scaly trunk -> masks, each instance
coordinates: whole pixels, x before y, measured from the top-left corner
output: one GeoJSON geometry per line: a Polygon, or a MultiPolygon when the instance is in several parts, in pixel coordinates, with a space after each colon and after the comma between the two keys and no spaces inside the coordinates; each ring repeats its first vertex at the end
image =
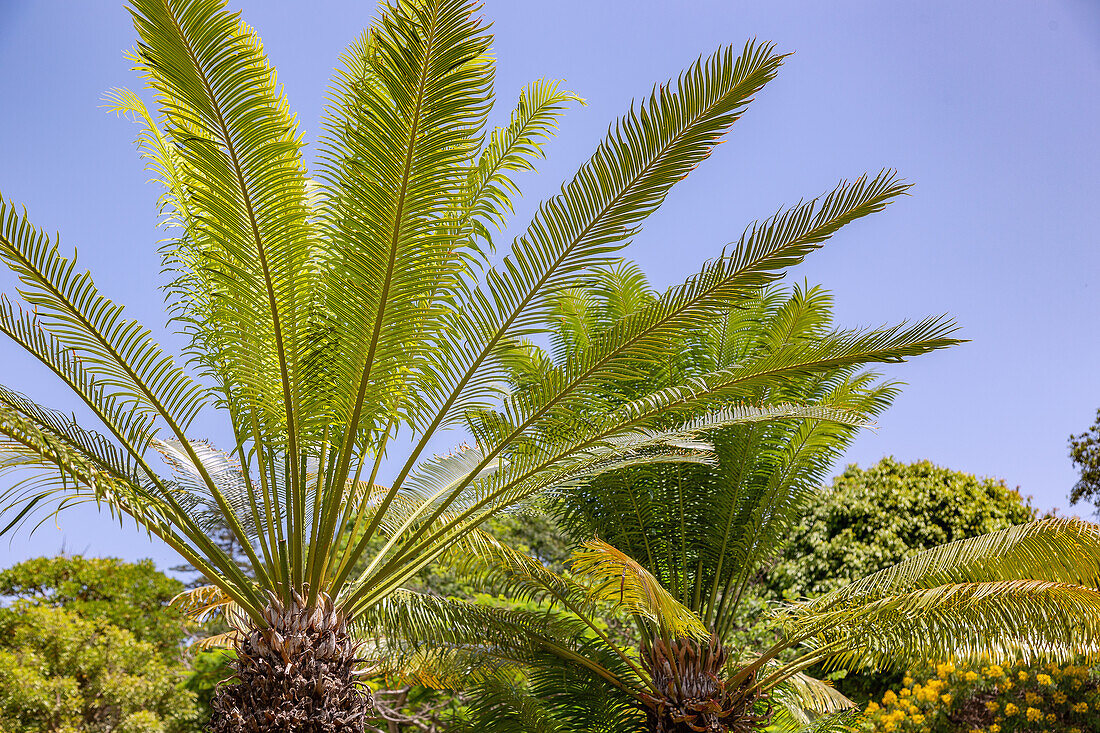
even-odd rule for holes
{"type": "Polygon", "coordinates": [[[734,688],[727,685],[723,678],[728,654],[720,642],[713,637],[706,647],[691,639],[677,639],[667,644],[661,640],[642,648],[642,661],[657,690],[657,694],[644,696],[647,713],[647,728],[654,733],[749,733],[764,727],[770,718],[770,706],[767,695],[749,689],[756,680],[751,678],[734,688]]]}
{"type": "Polygon", "coordinates": [[[322,596],[314,607],[307,607],[303,598],[294,592],[294,599],[286,606],[273,594],[264,613],[268,626],[241,632],[236,646],[237,660],[233,663],[235,683],[221,685],[214,694],[210,732],[215,733],[362,733],[373,703],[369,689],[357,681],[355,674],[359,645],[351,636],[328,596],[322,596]]]}

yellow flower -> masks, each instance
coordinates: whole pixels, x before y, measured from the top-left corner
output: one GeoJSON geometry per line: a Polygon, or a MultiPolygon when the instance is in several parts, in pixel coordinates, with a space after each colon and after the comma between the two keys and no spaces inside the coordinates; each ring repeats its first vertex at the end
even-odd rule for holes
{"type": "Polygon", "coordinates": [[[1089,709],[1088,703],[1083,701],[1073,705],[1072,708],[1073,712],[1078,713],[1087,713],[1089,709]]]}
{"type": "Polygon", "coordinates": [[[967,671],[964,675],[965,681],[969,682],[973,682],[977,680],[979,676],[978,674],[972,671],[967,671]]]}
{"type": "Polygon", "coordinates": [[[1047,722],[1052,724],[1057,722],[1058,718],[1057,713],[1048,713],[1046,717],[1047,722]]]}
{"type": "Polygon", "coordinates": [[[911,687],[914,683],[914,679],[908,675],[903,678],[903,685],[907,687],[911,687]]]}
{"type": "Polygon", "coordinates": [[[1005,706],[1004,711],[1006,717],[1011,717],[1015,715],[1019,712],[1019,708],[1015,704],[1011,703],[1007,703],[1005,706]]]}
{"type": "Polygon", "coordinates": [[[1029,691],[1025,695],[1026,702],[1030,705],[1036,705],[1042,702],[1042,698],[1039,694],[1029,691]]]}
{"type": "Polygon", "coordinates": [[[910,689],[906,688],[902,688],[899,692],[900,697],[905,698],[909,697],[912,693],[910,689]]]}
{"type": "Polygon", "coordinates": [[[883,704],[888,706],[896,703],[898,699],[896,695],[892,690],[888,690],[885,694],[883,698],[883,704]]]}
{"type": "Polygon", "coordinates": [[[1003,689],[1006,691],[1013,689],[1014,685],[1014,683],[1010,680],[1005,679],[1007,680],[1003,683],[1003,689]]]}
{"type": "Polygon", "coordinates": [[[955,671],[955,669],[953,665],[949,663],[937,665],[937,675],[942,679],[946,679],[949,675],[955,671]]]}
{"type": "Polygon", "coordinates": [[[878,704],[872,701],[867,704],[866,711],[868,713],[873,713],[881,709],[878,704]]]}
{"type": "Polygon", "coordinates": [[[1035,677],[1037,681],[1040,686],[1051,686],[1053,682],[1052,678],[1046,674],[1039,674],[1035,677]]]}
{"type": "Polygon", "coordinates": [[[1066,702],[1067,698],[1066,694],[1060,691],[1055,691],[1052,696],[1055,703],[1059,704],[1063,704],[1066,702]]]}
{"type": "Polygon", "coordinates": [[[950,706],[952,702],[952,696],[949,694],[944,694],[940,696],[941,701],[947,706],[950,706]]]}
{"type": "Polygon", "coordinates": [[[995,723],[990,725],[989,729],[989,733],[1000,733],[1002,727],[995,723]]]}
{"type": "Polygon", "coordinates": [[[997,711],[999,708],[999,702],[990,700],[992,701],[986,701],[985,706],[988,711],[993,712],[997,711]]]}
{"type": "Polygon", "coordinates": [[[911,718],[914,724],[919,725],[924,722],[925,718],[924,716],[919,714],[915,714],[911,718]]]}
{"type": "Polygon", "coordinates": [[[1022,683],[1022,681],[1026,681],[1028,679],[1028,675],[1026,671],[1022,670],[1018,672],[1018,678],[1022,683]]]}
{"type": "Polygon", "coordinates": [[[1037,709],[1033,707],[1028,707],[1025,712],[1025,715],[1028,721],[1035,722],[1042,720],[1043,714],[1037,709]]]}

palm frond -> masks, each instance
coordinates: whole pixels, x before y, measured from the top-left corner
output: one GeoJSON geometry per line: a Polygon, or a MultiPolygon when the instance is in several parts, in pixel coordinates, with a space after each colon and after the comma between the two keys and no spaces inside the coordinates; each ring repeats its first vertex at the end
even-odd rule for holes
{"type": "Polygon", "coordinates": [[[185,375],[151,338],[149,330],[137,322],[123,316],[123,307],[101,295],[87,272],[78,272],[75,260],[61,255],[56,243],[31,224],[26,213],[0,195],[0,258],[23,282],[18,292],[34,310],[38,325],[79,357],[84,370],[95,377],[117,404],[131,404],[150,418],[166,422],[174,434],[181,435],[204,404],[206,391],[185,375]]]}
{"type": "Polygon", "coordinates": [[[880,668],[893,667],[928,660],[976,664],[1007,660],[1064,662],[1075,658],[1094,659],[1100,652],[1100,591],[1072,584],[1032,580],[1005,580],[992,582],[957,583],[903,591],[829,611],[803,612],[782,619],[789,636],[796,639],[807,638],[813,655],[836,666],[880,668]]]}
{"type": "Polygon", "coordinates": [[[815,612],[885,597],[901,591],[957,583],[992,582],[1022,578],[1095,587],[1100,585],[1100,526],[1074,518],[1051,518],[1015,526],[981,536],[956,541],[925,551],[819,598],[799,606],[800,610],[815,612]]]}
{"type": "Polygon", "coordinates": [[[131,13],[140,39],[135,55],[138,69],[156,94],[165,130],[186,183],[186,202],[190,216],[179,217],[188,227],[174,248],[168,248],[166,265],[179,273],[172,291],[177,297],[177,318],[194,323],[192,353],[218,383],[226,385],[241,412],[250,413],[273,435],[285,435],[287,450],[296,455],[304,378],[309,288],[311,278],[309,216],[298,128],[255,33],[218,0],[132,0],[131,13]]]}
{"type": "Polygon", "coordinates": [[[558,121],[567,103],[584,103],[574,92],[560,89],[561,81],[540,79],[526,86],[521,90],[517,106],[511,114],[508,125],[493,130],[487,144],[479,156],[475,167],[471,169],[468,182],[467,205],[479,235],[491,243],[488,227],[503,228],[506,216],[514,213],[512,199],[520,195],[520,190],[513,178],[513,173],[534,170],[534,161],[545,157],[544,144],[555,134],[558,121]]]}
{"type": "Polygon", "coordinates": [[[593,597],[630,613],[650,619],[665,633],[675,636],[709,639],[710,633],[690,610],[681,604],[661,586],[657,579],[635,560],[608,544],[599,540],[588,540],[571,555],[571,570],[581,581],[587,581],[588,591],[593,597]]]}

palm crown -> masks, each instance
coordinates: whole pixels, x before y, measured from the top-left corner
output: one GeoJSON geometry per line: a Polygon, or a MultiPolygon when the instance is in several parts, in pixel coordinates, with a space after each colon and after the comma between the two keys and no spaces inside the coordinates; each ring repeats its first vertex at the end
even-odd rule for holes
{"type": "MultiPolygon", "coordinates": [[[[880,210],[907,189],[890,173],[857,180],[749,227],[738,241],[682,284],[659,294],[514,392],[502,385],[528,361],[525,343],[546,330],[560,296],[611,262],[676,183],[703,160],[783,62],[769,43],[720,49],[661,86],[613,125],[590,159],[534,215],[498,260],[492,238],[508,221],[518,173],[533,168],[564,107],[578,98],[550,80],[526,86],[506,125],[488,130],[494,71],[487,25],[467,0],[421,0],[383,5],[371,27],[345,52],[330,88],[314,172],[305,167],[302,135],[256,34],[219,0],[131,0],[130,9],[139,40],[131,57],[157,103],[153,111],[124,89],[109,95],[114,108],[142,124],[138,148],[163,187],[160,208],[169,237],[162,246],[172,321],[189,336],[181,366],[112,300],[15,203],[0,197],[0,257],[20,279],[19,302],[0,302],[0,329],[69,386],[100,424],[89,429],[4,387],[0,392],[1,468],[30,472],[3,496],[11,531],[41,509],[92,500],[134,520],[204,573],[217,590],[201,603],[234,603],[246,626],[269,628],[274,608],[331,606],[341,622],[359,618],[494,512],[533,494],[706,429],[806,414],[799,404],[755,403],[760,392],[795,375],[829,373],[848,364],[896,361],[954,343],[950,321],[932,318],[907,328],[827,333],[748,363],[718,363],[622,400],[610,398],[630,374],[677,351],[680,336],[758,291],[852,220],[880,210]],[[233,435],[226,453],[190,436],[191,423],[205,409],[223,415],[233,435]],[[243,570],[207,536],[212,526],[228,526],[249,559],[243,570]],[[474,445],[451,456],[429,456],[432,441],[452,430],[467,431],[474,445]]],[[[846,422],[846,412],[814,414],[846,422]]]]}
{"type": "MultiPolygon", "coordinates": [[[[572,730],[751,730],[767,721],[799,730],[817,715],[812,730],[845,729],[851,703],[830,687],[802,673],[821,662],[876,668],[935,660],[975,664],[993,659],[1057,659],[1096,654],[1100,628],[1100,527],[1076,520],[1044,520],[936,548],[823,596],[774,608],[774,639],[752,649],[734,631],[744,593],[776,557],[815,488],[859,427],[889,404],[897,388],[851,363],[789,377],[783,384],[761,383],[751,397],[757,405],[800,403],[805,413],[765,422],[722,427],[603,464],[549,495],[549,506],[578,547],[565,577],[487,537],[465,544],[455,561],[486,585],[513,596],[546,602],[550,608],[487,609],[423,599],[409,593],[395,598],[390,651],[396,669],[422,681],[444,680],[476,661],[486,678],[476,706],[473,729],[497,731],[572,730]],[[629,633],[608,633],[615,617],[629,621],[629,633]],[[515,664],[527,674],[527,686],[513,686],[515,664]],[[433,603],[434,614],[410,612],[433,603]]],[[[830,297],[818,287],[783,291],[770,286],[715,315],[707,326],[683,336],[681,351],[620,381],[606,402],[626,401],[697,372],[767,363],[786,348],[813,348],[830,337],[830,297]]],[[[516,393],[654,298],[638,269],[623,264],[595,275],[588,287],[562,294],[551,354],[532,348],[529,361],[514,377],[516,393]]]]}

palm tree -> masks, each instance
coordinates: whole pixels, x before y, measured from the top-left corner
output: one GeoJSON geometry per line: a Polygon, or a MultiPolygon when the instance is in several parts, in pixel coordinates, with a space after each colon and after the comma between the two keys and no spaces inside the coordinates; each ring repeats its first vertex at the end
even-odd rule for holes
{"type": "Polygon", "coordinates": [[[525,88],[507,124],[489,131],[494,69],[487,26],[470,0],[399,0],[383,5],[368,30],[343,54],[329,93],[314,171],[305,167],[303,137],[257,35],[219,0],[130,0],[138,40],[131,59],[155,100],[152,111],[131,91],[114,90],[110,104],[142,126],[138,147],[163,189],[159,207],[168,236],[162,247],[170,316],[187,341],[179,363],[95,286],[91,277],[15,203],[0,196],[0,258],[19,278],[18,298],[0,301],[0,330],[42,363],[79,399],[97,425],[86,427],[7,388],[0,389],[0,468],[25,474],[2,496],[10,533],[32,517],[92,501],[165,541],[210,582],[184,600],[196,613],[228,608],[234,621],[238,684],[223,686],[216,696],[213,730],[359,731],[370,703],[357,679],[365,650],[355,635],[405,582],[501,509],[613,461],[704,429],[805,414],[800,405],[729,405],[744,383],[766,384],[852,362],[899,360],[953,343],[951,323],[941,318],[907,329],[838,336],[812,349],[783,351],[763,374],[719,368],[600,411],[624,376],[679,349],[679,338],[731,301],[779,276],[852,220],[880,210],[907,189],[890,173],[859,179],[750,228],[737,245],[515,395],[504,387],[528,340],[548,331],[556,298],[614,259],[676,183],[703,161],[783,62],[769,43],[722,48],[654,91],[613,125],[592,156],[496,258],[494,237],[509,221],[519,173],[535,167],[564,107],[578,99],[555,81],[539,80],[525,88]],[[219,415],[231,434],[224,453],[191,435],[198,414],[219,415]],[[243,569],[208,534],[227,526],[248,559],[243,569]],[[434,445],[464,437],[473,445],[449,456],[431,456],[434,445]]]}
{"type": "MultiPolygon", "coordinates": [[[[802,672],[820,662],[874,668],[932,660],[1063,659],[1100,650],[1100,527],[1076,520],[1043,520],[935,548],[820,598],[778,607],[773,614],[776,638],[760,649],[748,649],[734,632],[746,591],[776,557],[814,490],[861,424],[887,407],[897,388],[850,363],[795,375],[782,382],[744,380],[741,397],[762,406],[794,402],[831,416],[824,420],[812,415],[724,427],[607,462],[550,495],[550,505],[568,534],[579,542],[569,575],[556,575],[536,561],[482,535],[465,542],[456,561],[482,583],[514,597],[544,603],[538,610],[481,608],[404,596],[393,598],[390,605],[433,606],[433,613],[394,614],[389,636],[395,671],[436,683],[478,665],[484,679],[471,730],[501,732],[593,730],[617,733],[756,730],[772,722],[787,730],[848,730],[851,702],[802,672]],[[527,676],[527,686],[511,684],[517,668],[527,676]],[[837,411],[852,415],[847,422],[835,420],[837,411]]],[[[794,288],[791,292],[769,288],[750,293],[684,339],[680,351],[618,382],[603,409],[702,373],[725,369],[748,375],[764,374],[787,351],[814,351],[832,340],[830,297],[818,288],[794,288]]],[[[515,372],[515,391],[520,395],[572,354],[655,301],[638,269],[623,265],[596,276],[588,287],[559,297],[559,325],[550,355],[532,347],[527,365],[515,372]]]]}

